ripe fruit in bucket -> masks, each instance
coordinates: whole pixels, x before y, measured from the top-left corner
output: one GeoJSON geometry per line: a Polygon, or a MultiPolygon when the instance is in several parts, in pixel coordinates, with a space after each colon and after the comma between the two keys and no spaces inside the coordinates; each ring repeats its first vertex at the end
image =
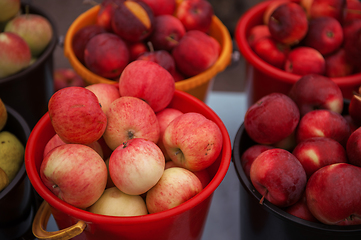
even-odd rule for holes
{"type": "Polygon", "coordinates": [[[91,148],[82,144],[66,144],[55,148],[45,156],[40,167],[40,176],[46,187],[58,197],[68,203],[76,207],[84,209],[90,206],[96,202],[102,194],[105,188],[107,180],[107,169],[104,161],[97,152],[96,152],[91,148]]]}
{"type": "Polygon", "coordinates": [[[85,88],[91,91],[96,95],[104,113],[106,113],[110,106],[112,102],[120,97],[119,89],[117,85],[116,84],[112,85],[113,84],[100,83],[96,83],[98,84],[94,84],[86,86],[85,88]]]}
{"type": "Polygon", "coordinates": [[[53,127],[55,131],[64,142],[69,143],[74,143],[89,144],[99,139],[103,134],[107,125],[107,118],[101,107],[95,94],[89,90],[82,87],[67,87],[55,92],[51,97],[48,104],[48,110],[53,127]]]}
{"type": "Polygon", "coordinates": [[[11,19],[12,18],[19,12],[21,4],[20,0],[4,0],[0,2],[0,22],[5,22],[11,19]]]}
{"type": "Polygon", "coordinates": [[[164,131],[163,140],[164,148],[166,149],[167,153],[173,162],[178,166],[180,166],[192,171],[197,171],[205,169],[213,163],[221,152],[223,142],[222,141],[222,134],[218,126],[212,121],[206,118],[201,113],[185,113],[172,120],[164,131]]]}
{"type": "Polygon", "coordinates": [[[134,138],[125,142],[116,148],[111,154],[109,162],[109,173],[112,180],[116,187],[125,194],[134,195],[140,195],[147,192],[151,188],[158,182],[164,172],[165,160],[164,156],[160,148],[155,143],[142,138],[134,138]]]}
{"type": "Polygon", "coordinates": [[[315,74],[324,75],[326,68],[326,63],[324,58],[320,52],[313,48],[305,46],[298,46],[300,47],[293,48],[288,55],[283,69],[287,72],[299,75],[315,74]]]}
{"type": "Polygon", "coordinates": [[[359,191],[361,187],[361,168],[347,163],[338,163],[323,167],[312,175],[307,184],[306,189],[307,204],[309,209],[318,220],[326,224],[333,225],[354,225],[361,224],[361,192],[359,191]]]}

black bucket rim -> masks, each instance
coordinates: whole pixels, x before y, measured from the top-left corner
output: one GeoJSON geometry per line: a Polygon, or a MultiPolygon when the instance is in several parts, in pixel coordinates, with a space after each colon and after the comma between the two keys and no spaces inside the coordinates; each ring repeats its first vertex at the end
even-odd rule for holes
{"type": "MultiPolygon", "coordinates": [[[[361,234],[361,225],[340,226],[336,225],[329,225],[321,223],[313,222],[308,221],[297,217],[293,215],[288,213],[282,209],[276,206],[265,199],[264,198],[263,204],[260,204],[260,207],[270,213],[274,214],[278,218],[283,220],[287,220],[291,223],[297,225],[298,227],[311,229],[320,231],[335,232],[333,233],[361,234]]],[[[237,175],[240,181],[243,188],[252,196],[259,202],[263,196],[253,187],[253,185],[244,172],[240,161],[242,154],[241,147],[240,143],[242,135],[245,134],[248,139],[246,139],[249,143],[243,150],[252,145],[256,144],[248,135],[244,128],[244,124],[242,123],[236,134],[233,147],[232,154],[232,161],[234,165],[237,175]]]]}

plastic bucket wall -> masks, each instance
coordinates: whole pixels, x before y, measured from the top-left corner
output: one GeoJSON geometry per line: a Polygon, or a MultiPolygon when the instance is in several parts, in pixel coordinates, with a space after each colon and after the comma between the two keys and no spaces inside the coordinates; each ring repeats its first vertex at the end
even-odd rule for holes
{"type": "MultiPolygon", "coordinates": [[[[232,40],[229,31],[217,17],[213,15],[212,23],[210,28],[209,35],[215,38],[221,44],[221,52],[219,58],[213,66],[200,74],[184,80],[175,83],[176,89],[186,92],[196,97],[202,101],[206,99],[208,93],[212,86],[212,82],[215,76],[226,68],[229,64],[231,60],[232,50],[232,40]]],[[[64,53],[76,72],[85,80],[87,84],[104,83],[114,83],[114,81],[99,76],[93,73],[84,66],[76,57],[71,46],[73,37],[77,31],[86,26],[89,25],[95,24],[96,16],[101,6],[97,5],[80,15],[72,24],[69,28],[64,41],[64,53]]],[[[182,2],[178,0],[177,3],[182,2]]]]}
{"type": "MultiPolygon", "coordinates": [[[[301,76],[286,72],[282,70],[272,66],[261,59],[255,54],[248,44],[247,37],[252,27],[263,23],[263,14],[267,7],[272,1],[264,1],[251,8],[242,15],[237,24],[235,31],[235,39],[238,47],[246,62],[245,78],[247,86],[248,98],[248,105],[250,105],[262,97],[272,92],[279,92],[287,94],[292,86],[301,76]]],[[[341,88],[344,98],[351,99],[354,90],[358,92],[359,85],[361,87],[361,73],[350,75],[350,76],[335,78],[331,78],[341,88]]]]}
{"type": "Polygon", "coordinates": [[[186,240],[200,239],[202,235],[214,191],[222,181],[229,167],[231,156],[231,145],[228,133],[220,118],[206,105],[195,97],[176,89],[175,95],[170,106],[185,112],[197,112],[214,121],[221,129],[223,136],[223,150],[218,158],[207,170],[212,178],[211,182],[196,196],[185,203],[172,209],[159,213],[136,217],[113,217],[94,214],[76,208],[62,201],[50,192],[42,182],[39,175],[39,170],[42,160],[43,150],[48,140],[55,134],[51,124],[48,114],[44,115],[37,124],[30,135],[26,150],[25,157],[26,167],[29,178],[35,189],[39,194],[51,206],[51,210],[60,230],[75,224],[80,220],[84,221],[87,225],[85,229],[76,239],[133,239],[178,240],[188,239],[186,240]]]}
{"type": "Polygon", "coordinates": [[[255,143],[248,135],[242,124],[237,133],[234,142],[232,160],[236,170],[239,179],[241,183],[241,196],[240,200],[241,210],[240,220],[241,224],[240,229],[241,235],[241,239],[264,240],[302,240],[306,239],[313,240],[329,240],[352,239],[361,239],[361,225],[355,226],[334,226],[310,222],[294,216],[277,207],[266,200],[262,205],[259,202],[262,197],[253,186],[251,182],[247,177],[243,170],[240,159],[244,151],[255,143]]]}
{"type": "Polygon", "coordinates": [[[0,78],[0,97],[4,103],[12,107],[22,115],[28,123],[31,128],[35,125],[38,120],[44,115],[47,110],[47,103],[53,93],[53,52],[57,44],[57,30],[54,21],[42,10],[32,5],[29,5],[29,13],[39,14],[49,20],[53,29],[53,36],[48,46],[32,65],[18,73],[4,78],[0,78]]]}
{"type": "MultiPolygon", "coordinates": [[[[15,177],[5,189],[0,192],[0,239],[13,239],[20,236],[31,227],[32,218],[31,217],[31,206],[33,195],[29,179],[26,174],[25,163],[24,162],[15,177]]],[[[23,145],[25,147],[28,138],[30,134],[30,129],[27,123],[21,115],[8,105],[6,105],[8,116],[7,122],[2,131],[7,131],[15,135],[23,145]]]]}

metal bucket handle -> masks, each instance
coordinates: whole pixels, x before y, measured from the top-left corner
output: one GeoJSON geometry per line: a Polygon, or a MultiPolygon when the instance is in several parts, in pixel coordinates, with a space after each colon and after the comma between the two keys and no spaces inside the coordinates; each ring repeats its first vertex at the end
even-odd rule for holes
{"type": "Polygon", "coordinates": [[[43,201],[37,212],[33,222],[32,229],[34,236],[38,238],[38,239],[61,240],[67,240],[72,238],[82,233],[86,226],[86,224],[84,221],[80,220],[75,224],[74,225],[64,229],[57,231],[52,232],[48,232],[45,230],[50,216],[51,215],[50,206],[46,201],[43,201]]]}

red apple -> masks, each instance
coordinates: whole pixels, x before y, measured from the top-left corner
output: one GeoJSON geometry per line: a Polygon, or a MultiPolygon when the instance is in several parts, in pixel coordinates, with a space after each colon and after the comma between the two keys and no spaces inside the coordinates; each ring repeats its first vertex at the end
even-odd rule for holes
{"type": "Polygon", "coordinates": [[[97,214],[109,216],[136,216],[147,215],[148,213],[145,202],[141,196],[135,195],[129,195],[124,193],[115,187],[111,187],[104,190],[104,192],[100,198],[91,206],[86,210],[88,211],[97,214]]]}
{"type": "Polygon", "coordinates": [[[260,203],[263,203],[263,199],[266,199],[273,204],[280,207],[287,207],[293,205],[301,198],[307,182],[306,174],[302,166],[295,156],[288,151],[283,149],[274,148],[274,149],[267,150],[260,154],[254,161],[251,166],[250,173],[250,178],[253,185],[258,192],[263,196],[260,203]]]}
{"type": "Polygon", "coordinates": [[[114,10],[112,21],[112,26],[113,32],[123,39],[129,42],[137,42],[141,41],[145,39],[150,35],[153,30],[154,19],[154,15],[151,9],[148,5],[143,2],[139,1],[124,1],[123,4],[119,4],[114,10]]]}
{"type": "Polygon", "coordinates": [[[309,19],[310,18],[311,19],[323,16],[333,17],[337,20],[342,23],[344,16],[346,8],[346,0],[300,0],[300,4],[305,10],[309,19]]]}
{"type": "Polygon", "coordinates": [[[312,214],[321,222],[330,225],[354,225],[361,224],[361,193],[359,190],[361,187],[361,168],[347,163],[338,163],[336,164],[328,165],[315,172],[308,181],[306,188],[307,205],[312,214]]]}
{"type": "Polygon", "coordinates": [[[169,123],[163,134],[163,143],[167,153],[173,162],[177,165],[192,171],[199,171],[204,169],[211,165],[216,160],[220,153],[222,148],[223,142],[222,134],[217,124],[203,116],[202,114],[193,112],[185,113],[179,116],[169,123]]]}
{"type": "Polygon", "coordinates": [[[160,148],[154,142],[141,138],[133,138],[123,143],[114,150],[110,157],[109,164],[109,173],[112,180],[116,187],[123,192],[130,195],[139,195],[145,193],[155,185],[159,180],[164,172],[165,160],[164,156],[160,148]]]}
{"type": "Polygon", "coordinates": [[[250,137],[256,142],[260,144],[271,144],[276,143],[284,139],[293,133],[297,126],[299,121],[300,115],[298,107],[293,101],[293,100],[286,95],[281,93],[272,93],[263,97],[247,109],[244,119],[244,127],[250,137]]]}
{"type": "Polygon", "coordinates": [[[339,48],[336,52],[332,53],[325,57],[325,61],[326,67],[325,72],[325,76],[332,78],[344,77],[353,74],[354,70],[354,65],[350,62],[346,56],[346,52],[344,48],[339,48]]]}
{"type": "Polygon", "coordinates": [[[142,54],[146,52],[149,52],[149,49],[147,45],[143,42],[138,42],[134,43],[128,43],[128,46],[130,58],[130,62],[135,60],[142,54]]]}
{"type": "Polygon", "coordinates": [[[96,84],[89,85],[85,87],[87,89],[91,91],[95,94],[104,113],[106,113],[109,108],[110,104],[115,100],[121,97],[120,96],[119,90],[116,84],[98,83],[94,83],[96,84]]]}
{"type": "Polygon", "coordinates": [[[95,25],[88,25],[78,30],[74,35],[72,41],[72,49],[74,52],[74,54],[77,58],[82,64],[85,64],[84,56],[84,52],[87,44],[90,39],[95,36],[101,33],[105,33],[106,31],[103,26],[95,25]]]}
{"type": "Polygon", "coordinates": [[[280,42],[279,42],[269,35],[268,37],[264,37],[255,42],[253,45],[254,52],[262,59],[266,62],[278,68],[283,69],[287,58],[288,53],[290,52],[290,48],[289,45],[284,44],[280,42]]]}
{"type": "Polygon", "coordinates": [[[168,14],[170,15],[174,13],[176,8],[176,0],[139,0],[145,3],[152,9],[154,16],[164,15],[168,14]]]}
{"type": "Polygon", "coordinates": [[[348,107],[348,112],[354,123],[358,126],[360,126],[361,124],[361,111],[360,113],[361,105],[361,95],[358,93],[354,93],[350,101],[350,103],[348,107]]]}
{"type": "Polygon", "coordinates": [[[84,58],[86,67],[96,74],[101,76],[105,78],[110,78],[110,79],[119,77],[123,70],[129,62],[129,51],[124,41],[116,35],[111,33],[102,33],[97,35],[90,39],[86,46],[84,53],[84,58]]]}
{"type": "Polygon", "coordinates": [[[306,14],[303,8],[299,4],[292,2],[288,2],[278,6],[273,12],[270,17],[268,23],[269,30],[272,37],[278,41],[290,45],[295,45],[299,43],[305,36],[308,30],[308,22],[306,14]]]}
{"type": "Polygon", "coordinates": [[[54,149],[46,155],[41,164],[39,174],[45,186],[58,197],[64,201],[76,207],[84,209],[90,206],[97,201],[102,194],[105,188],[107,180],[107,169],[104,161],[99,154],[89,147],[81,144],[65,144],[54,149]]]}
{"type": "Polygon", "coordinates": [[[182,22],[186,30],[187,31],[194,30],[198,30],[204,32],[208,32],[209,29],[212,22],[212,18],[214,13],[212,5],[206,0],[182,0],[175,11],[174,15],[182,22]]]}
{"type": "Polygon", "coordinates": [[[161,15],[156,17],[154,21],[154,29],[149,39],[156,50],[165,50],[170,51],[177,45],[180,40],[184,35],[186,31],[182,23],[179,19],[172,15],[161,15]]]}
{"type": "Polygon", "coordinates": [[[22,38],[17,35],[13,33],[7,32],[2,32],[0,35],[0,78],[3,78],[9,76],[18,72],[29,66],[31,59],[31,54],[30,49],[26,42],[22,38]]]}
{"type": "Polygon", "coordinates": [[[69,143],[74,143],[89,144],[101,138],[107,125],[107,118],[103,111],[95,94],[89,90],[82,87],[68,87],[59,90],[52,95],[48,103],[48,111],[52,125],[55,131],[64,142],[69,143]]]}
{"type": "Polygon", "coordinates": [[[171,121],[172,121],[177,117],[183,114],[180,110],[173,108],[168,107],[164,109],[156,113],[156,114],[160,128],[160,136],[158,141],[157,144],[159,146],[163,153],[166,161],[170,160],[170,158],[165,148],[164,149],[163,138],[164,132],[167,127],[171,121]]]}
{"type": "Polygon", "coordinates": [[[312,222],[319,222],[312,214],[308,208],[307,203],[307,199],[305,193],[305,191],[302,196],[299,200],[299,201],[292,205],[286,208],[285,211],[290,214],[299,218],[312,222]]]}
{"type": "Polygon", "coordinates": [[[320,52],[324,56],[338,50],[343,42],[343,29],[339,21],[332,17],[318,17],[310,20],[309,23],[308,31],[303,41],[303,45],[314,48],[320,52]]]}
{"type": "Polygon", "coordinates": [[[330,138],[324,137],[316,137],[307,139],[297,144],[292,153],[301,163],[305,171],[308,178],[315,172],[319,169],[327,165],[335,163],[347,162],[347,157],[346,152],[343,146],[338,142],[330,138]]]}
{"type": "Polygon", "coordinates": [[[109,148],[113,150],[125,142],[133,138],[144,138],[155,143],[158,141],[160,132],[159,125],[156,115],[150,106],[145,102],[139,98],[126,96],[123,96],[113,101],[106,113],[108,123],[105,131],[103,137],[109,148]]]}
{"type": "Polygon", "coordinates": [[[307,113],[313,110],[318,109],[327,109],[339,113],[341,113],[343,109],[343,95],[339,86],[331,79],[327,77],[321,75],[315,74],[308,74],[303,76],[297,80],[290,90],[288,95],[297,105],[300,111],[301,118],[307,113]]]}
{"type": "Polygon", "coordinates": [[[139,98],[146,102],[152,108],[154,112],[160,111],[167,107],[174,96],[175,86],[174,80],[172,76],[166,69],[162,67],[158,64],[152,61],[140,60],[136,60],[127,65],[120,77],[119,82],[119,90],[121,96],[131,96],[139,98]]]}
{"type": "Polygon", "coordinates": [[[242,154],[241,159],[240,159],[243,170],[247,177],[250,178],[250,169],[253,162],[261,153],[274,147],[267,145],[255,144],[257,145],[252,145],[251,147],[247,148],[247,150],[242,154]]]}
{"type": "Polygon", "coordinates": [[[269,30],[268,26],[263,24],[261,25],[257,25],[251,28],[249,34],[247,38],[248,43],[252,49],[254,48],[254,44],[260,39],[264,37],[266,37],[271,36],[269,30]]]}
{"type": "Polygon", "coordinates": [[[350,135],[350,129],[348,124],[341,114],[328,110],[322,109],[314,110],[309,112],[302,117],[297,128],[296,133],[297,142],[299,143],[307,139],[315,137],[326,137],[331,138],[339,142],[342,146],[346,146],[347,139],[350,135]]]}
{"type": "Polygon", "coordinates": [[[54,92],[55,92],[63,88],[71,86],[85,87],[85,83],[84,81],[73,69],[69,68],[59,68],[54,71],[53,76],[54,88],[54,92]]]}
{"type": "Polygon", "coordinates": [[[274,10],[279,6],[284,3],[286,3],[289,1],[287,0],[275,0],[271,2],[267,5],[266,9],[263,14],[263,24],[267,26],[269,21],[269,19],[274,10]]]}
{"type": "Polygon", "coordinates": [[[107,32],[112,32],[112,25],[111,23],[114,12],[115,7],[116,8],[124,2],[126,0],[103,0],[100,4],[99,10],[96,17],[96,25],[103,27],[107,32]]]}
{"type": "Polygon", "coordinates": [[[360,138],[361,132],[361,128],[357,128],[350,136],[348,139],[346,147],[346,150],[348,158],[349,163],[357,166],[361,167],[361,159],[360,155],[361,137],[360,138]]]}
{"type": "Polygon", "coordinates": [[[325,71],[325,67],[326,63],[324,58],[320,52],[313,48],[305,46],[299,46],[292,49],[288,55],[288,57],[286,60],[284,68],[285,71],[288,72],[299,75],[314,74],[324,75],[325,71]]]}
{"type": "Polygon", "coordinates": [[[49,44],[53,36],[53,30],[49,20],[42,16],[37,14],[32,14],[26,13],[28,14],[22,14],[17,16],[9,21],[6,25],[4,31],[7,32],[12,32],[18,35],[24,39],[29,46],[33,58],[39,57],[49,44]]]}
{"type": "Polygon", "coordinates": [[[0,22],[5,22],[11,19],[12,18],[19,12],[21,4],[20,0],[4,0],[0,2],[0,22]]]}
{"type": "Polygon", "coordinates": [[[158,64],[168,71],[172,76],[176,68],[174,59],[173,57],[168,51],[164,50],[157,50],[155,51],[145,52],[138,57],[137,60],[143,60],[152,61],[158,64]]]}
{"type": "Polygon", "coordinates": [[[196,75],[206,70],[212,66],[218,59],[221,49],[221,47],[217,40],[210,36],[200,31],[196,30],[192,30],[187,32],[182,38],[177,46],[173,49],[172,54],[174,58],[177,68],[181,73],[188,77],[196,75]]]}
{"type": "Polygon", "coordinates": [[[150,214],[159,212],[167,210],[175,207],[185,202],[193,197],[199,193],[202,189],[202,184],[196,175],[190,171],[186,169],[178,167],[173,167],[165,170],[162,176],[156,185],[151,189],[147,193],[146,198],[146,202],[147,208],[150,214]]]}

